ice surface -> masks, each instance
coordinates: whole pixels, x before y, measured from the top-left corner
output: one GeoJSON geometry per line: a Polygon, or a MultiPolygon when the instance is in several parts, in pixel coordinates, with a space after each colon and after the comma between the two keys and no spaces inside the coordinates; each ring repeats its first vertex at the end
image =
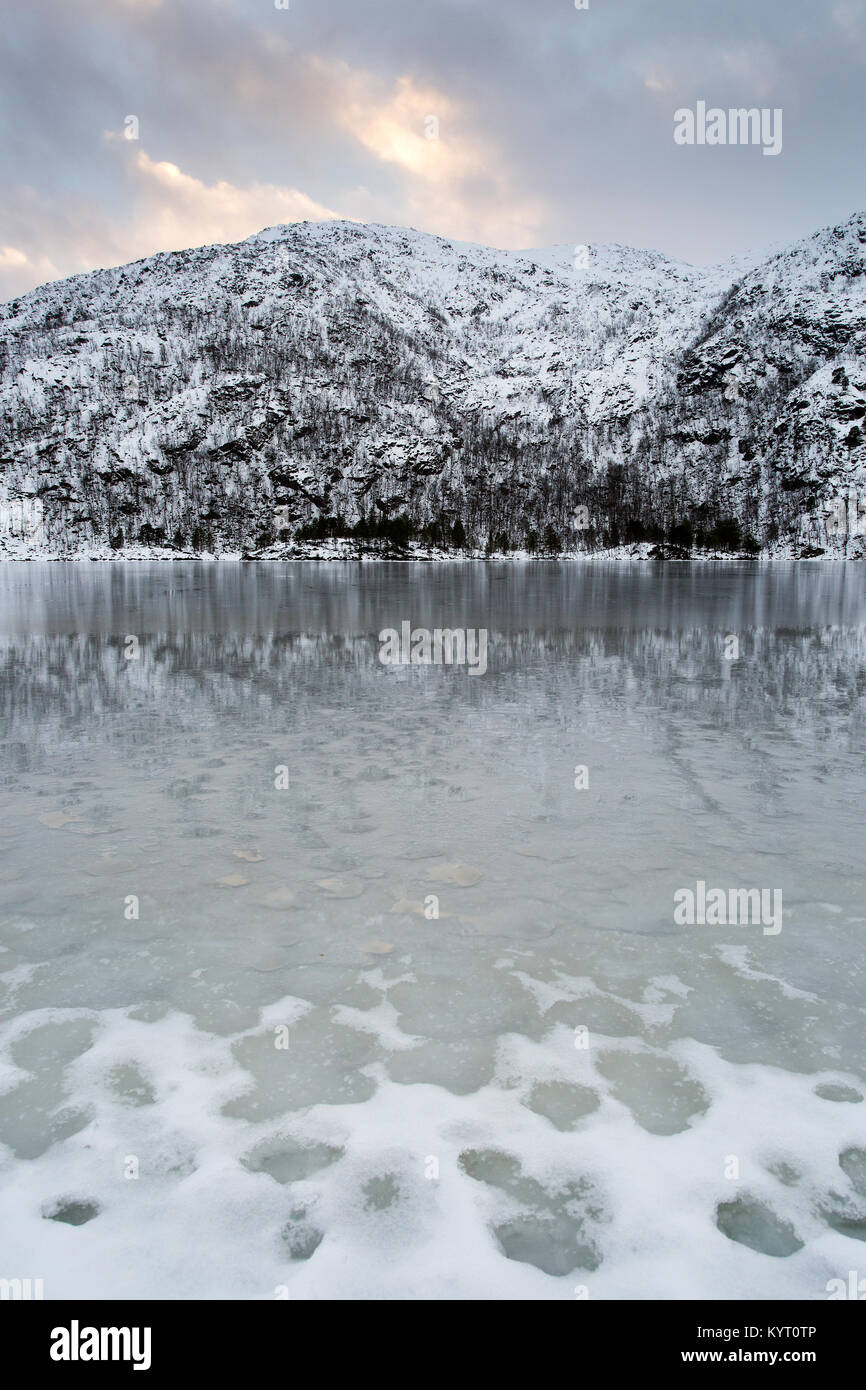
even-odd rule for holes
{"type": "Polygon", "coordinates": [[[585,1286],[591,1298],[825,1298],[827,1282],[858,1266],[866,1237],[866,1144],[862,828],[866,585],[859,570],[642,570],[624,566],[418,567],[30,566],[0,569],[3,740],[0,786],[0,1275],[44,1277],[46,1297],[347,1297],[571,1298],[585,1286]],[[386,672],[374,635],[409,614],[417,624],[488,626],[488,674],[433,667],[386,672]],[[672,894],[697,882],[782,888],[785,927],[773,938],[750,926],[676,927],[672,894]],[[719,633],[739,632],[743,659],[724,663],[719,633]],[[589,788],[574,789],[575,764],[590,767],[589,788]],[[126,634],[139,634],[140,657],[124,658],[126,634]]]}

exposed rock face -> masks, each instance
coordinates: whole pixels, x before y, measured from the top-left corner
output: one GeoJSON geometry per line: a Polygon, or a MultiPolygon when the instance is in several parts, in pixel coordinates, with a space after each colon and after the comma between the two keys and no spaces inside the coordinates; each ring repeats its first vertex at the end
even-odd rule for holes
{"type": "Polygon", "coordinates": [[[866,214],[768,257],[704,270],[620,246],[590,248],[585,269],[570,247],[509,254],[408,231],[338,222],[277,227],[237,245],[178,252],[44,286],[0,308],[0,551],[9,554],[134,553],[142,548],[250,552],[298,537],[357,534],[364,540],[558,549],[646,540],[686,549],[692,544],[860,555],[866,540],[866,408],[866,214]],[[589,523],[575,530],[575,509],[583,506],[589,523]]]}

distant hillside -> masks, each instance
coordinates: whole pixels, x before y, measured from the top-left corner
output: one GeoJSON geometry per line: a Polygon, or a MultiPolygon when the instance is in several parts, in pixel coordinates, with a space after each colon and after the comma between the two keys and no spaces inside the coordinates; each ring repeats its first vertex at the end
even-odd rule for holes
{"type": "Polygon", "coordinates": [[[866,214],[761,260],[703,270],[619,246],[589,247],[584,268],[573,247],[519,253],[490,250],[400,229],[335,222],[276,227],[238,244],[169,254],[41,287],[0,308],[0,552],[8,555],[167,552],[302,553],[331,537],[352,537],[347,547],[407,553],[406,546],[523,549],[542,553],[649,542],[675,553],[702,550],[862,556],[866,537],[854,534],[858,503],[866,514],[866,214]],[[831,519],[845,506],[846,531],[831,519]]]}

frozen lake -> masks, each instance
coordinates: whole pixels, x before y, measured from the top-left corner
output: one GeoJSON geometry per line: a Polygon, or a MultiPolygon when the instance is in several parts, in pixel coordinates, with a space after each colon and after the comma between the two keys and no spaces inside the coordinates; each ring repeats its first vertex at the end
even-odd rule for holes
{"type": "Polygon", "coordinates": [[[3,722],[0,851],[0,1277],[43,1278],[46,1297],[827,1298],[827,1282],[866,1268],[866,907],[863,822],[866,740],[866,571],[854,565],[404,564],[252,564],[180,562],[0,565],[0,705],[3,722]],[[380,632],[413,628],[487,631],[486,672],[459,665],[382,663],[380,632]],[[675,894],[699,887],[779,893],[779,921],[675,921],[675,894]]]}

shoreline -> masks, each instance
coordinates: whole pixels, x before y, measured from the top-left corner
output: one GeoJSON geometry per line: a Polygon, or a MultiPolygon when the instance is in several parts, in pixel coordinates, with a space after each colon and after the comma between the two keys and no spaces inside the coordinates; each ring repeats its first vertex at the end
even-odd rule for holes
{"type": "Polygon", "coordinates": [[[810,562],[854,564],[866,560],[866,547],[851,555],[835,550],[781,548],[770,552],[707,552],[669,553],[659,546],[640,546],[550,554],[534,554],[524,551],[492,552],[468,550],[459,552],[428,550],[420,547],[410,551],[374,551],[324,543],[320,545],[274,548],[264,552],[242,551],[197,552],[163,548],[129,547],[117,552],[110,549],[78,552],[24,551],[0,546],[0,563],[103,563],[180,562],[265,564],[303,561],[345,563],[421,563],[435,565],[473,563],[514,564],[651,562],[661,564],[690,565],[746,563],[758,565],[810,562]]]}

